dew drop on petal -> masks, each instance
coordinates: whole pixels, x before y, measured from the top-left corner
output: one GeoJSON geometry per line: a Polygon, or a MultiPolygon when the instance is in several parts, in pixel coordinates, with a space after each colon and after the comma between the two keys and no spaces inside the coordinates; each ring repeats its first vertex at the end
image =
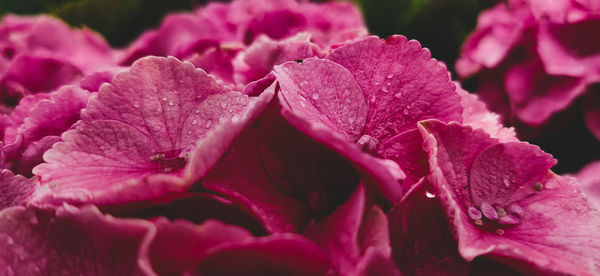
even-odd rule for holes
{"type": "Polygon", "coordinates": [[[206,120],[205,126],[207,129],[211,127],[212,123],[211,119],[210,121],[209,119],[207,122],[206,120]]]}
{"type": "Polygon", "coordinates": [[[392,73],[391,73],[387,75],[388,80],[389,79],[393,78],[394,74],[392,73]]]}
{"type": "Polygon", "coordinates": [[[313,92],[312,97],[314,100],[318,100],[319,98],[319,94],[318,93],[314,93],[313,92]]]}
{"type": "Polygon", "coordinates": [[[197,120],[193,120],[191,123],[191,125],[197,125],[198,123],[198,121],[197,120]]]}
{"type": "Polygon", "coordinates": [[[165,98],[163,95],[162,99],[163,101],[167,101],[168,100],[166,96],[165,98]]]}
{"type": "Polygon", "coordinates": [[[436,197],[435,194],[432,193],[428,191],[425,192],[426,197],[431,199],[436,197]]]}
{"type": "Polygon", "coordinates": [[[384,86],[383,88],[382,86],[382,91],[387,93],[388,92],[388,88],[384,86]]]}
{"type": "Polygon", "coordinates": [[[140,107],[140,103],[136,101],[135,103],[134,101],[133,105],[132,103],[133,107],[138,108],[140,107]]]}

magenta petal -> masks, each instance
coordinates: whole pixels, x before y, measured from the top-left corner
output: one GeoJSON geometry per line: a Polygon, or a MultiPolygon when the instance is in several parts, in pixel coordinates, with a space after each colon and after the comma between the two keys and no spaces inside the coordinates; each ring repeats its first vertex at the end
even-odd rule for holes
{"type": "Polygon", "coordinates": [[[325,275],[330,264],[326,254],[318,247],[304,238],[300,236],[292,234],[275,234],[270,236],[259,238],[249,239],[245,241],[225,244],[216,248],[208,255],[187,275],[291,275],[295,276],[306,275],[325,275]]]}
{"type": "Polygon", "coordinates": [[[245,50],[238,55],[234,62],[236,82],[246,84],[264,77],[273,70],[273,66],[281,64],[287,61],[303,60],[303,59],[314,56],[313,46],[310,42],[310,34],[306,33],[300,33],[292,37],[279,41],[273,40],[266,36],[260,36],[245,50]]]}
{"type": "Polygon", "coordinates": [[[0,173],[0,210],[9,207],[24,204],[29,198],[33,192],[36,187],[37,183],[37,179],[28,179],[20,175],[14,175],[10,170],[3,169],[0,173]]]}
{"type": "Polygon", "coordinates": [[[581,186],[582,191],[586,194],[587,198],[594,204],[595,204],[596,208],[600,209],[600,161],[596,161],[587,165],[576,174],[575,176],[578,180],[581,186]]]}
{"type": "Polygon", "coordinates": [[[102,215],[95,207],[89,206],[79,209],[66,205],[55,210],[42,210],[31,207],[15,207],[2,210],[0,214],[0,268],[9,275],[152,275],[152,271],[147,254],[147,243],[151,240],[155,230],[152,224],[146,221],[135,219],[120,219],[102,215]]]}
{"type": "Polygon", "coordinates": [[[452,231],[446,219],[440,200],[433,195],[430,184],[424,179],[413,186],[403,199],[392,208],[388,215],[390,227],[392,254],[394,260],[400,271],[407,275],[467,275],[470,265],[459,254],[457,250],[457,244],[452,235],[452,231]]]}
{"type": "Polygon", "coordinates": [[[555,165],[557,161],[549,154],[543,152],[536,146],[520,142],[509,142],[507,143],[497,144],[482,151],[474,161],[471,167],[469,180],[470,186],[471,198],[477,207],[484,203],[495,205],[508,205],[514,201],[518,200],[537,192],[536,185],[540,185],[547,175],[549,169],[555,165]],[[519,168],[517,171],[513,168],[519,168]],[[501,181],[501,185],[497,184],[501,181]]]}
{"type": "Polygon", "coordinates": [[[331,259],[332,268],[338,275],[348,275],[356,269],[356,264],[361,254],[358,242],[358,237],[365,206],[365,192],[364,185],[360,183],[347,201],[334,212],[323,220],[310,225],[304,229],[303,234],[322,248],[328,253],[331,259]]]}
{"type": "Polygon", "coordinates": [[[24,174],[30,174],[32,167],[42,162],[42,154],[53,145],[51,142],[57,142],[56,138],[49,138],[59,136],[64,132],[68,130],[73,124],[79,120],[80,111],[85,105],[89,96],[88,92],[73,86],[65,86],[59,90],[51,93],[46,96],[31,96],[23,99],[20,104],[11,115],[10,123],[5,132],[5,141],[7,144],[7,158],[13,162],[15,166],[12,170],[24,174]]]}
{"type": "Polygon", "coordinates": [[[404,36],[392,36],[385,40],[381,40],[376,37],[370,37],[363,40],[346,45],[332,52],[327,58],[341,65],[350,71],[361,88],[368,106],[367,122],[363,133],[377,139],[382,143],[407,130],[416,128],[416,122],[426,119],[435,118],[444,121],[461,121],[462,108],[460,104],[460,99],[456,92],[445,67],[431,57],[430,53],[427,49],[423,49],[417,41],[408,41],[404,36]]]}
{"type": "Polygon", "coordinates": [[[51,56],[20,55],[13,60],[9,68],[2,76],[0,83],[2,90],[6,90],[12,93],[19,92],[25,94],[50,91],[58,88],[63,85],[72,83],[81,78],[83,73],[80,69],[64,60],[51,56]]]}
{"type": "Polygon", "coordinates": [[[215,247],[224,243],[235,242],[240,242],[253,237],[248,231],[238,227],[224,224],[218,221],[212,220],[205,221],[200,225],[196,225],[187,221],[181,220],[170,222],[165,219],[160,219],[154,222],[157,228],[157,233],[149,248],[150,256],[153,268],[159,275],[164,275],[174,273],[181,273],[192,268],[197,264],[215,247]]]}
{"type": "Polygon", "coordinates": [[[229,151],[203,179],[203,186],[209,190],[221,193],[243,205],[262,221],[269,232],[287,232],[300,230],[310,221],[311,217],[330,212],[333,207],[344,202],[360,179],[358,173],[350,162],[340,157],[336,153],[295,129],[285,121],[274,103],[254,122],[253,126],[244,131],[236,140],[229,151]]]}
{"type": "MultiPolygon", "coordinates": [[[[128,71],[120,72],[109,85],[104,85],[99,93],[91,98],[81,114],[82,120],[75,129],[62,134],[63,142],[57,144],[43,156],[46,162],[34,168],[34,173],[40,176],[45,188],[38,191],[37,200],[47,200],[51,201],[72,200],[77,202],[116,203],[154,198],[172,191],[181,191],[197,180],[198,176],[188,172],[185,178],[183,170],[189,157],[195,159],[197,150],[204,150],[206,164],[213,162],[220,156],[216,145],[209,149],[204,146],[195,147],[197,140],[222,127],[221,122],[246,121],[249,116],[241,111],[253,100],[237,92],[232,92],[202,70],[196,69],[190,63],[183,63],[173,58],[148,57],[138,61],[128,71]],[[151,190],[144,186],[152,183],[151,190]]],[[[241,126],[234,126],[227,132],[217,131],[224,139],[220,142],[226,144],[225,136],[234,135],[241,126]]],[[[195,160],[193,168],[199,168],[195,160]]]]}
{"type": "Polygon", "coordinates": [[[363,93],[348,70],[337,64],[328,60],[314,59],[307,59],[301,63],[289,62],[275,68],[274,72],[281,89],[279,96],[280,101],[292,111],[302,116],[309,121],[321,123],[346,136],[349,141],[354,142],[359,138],[364,126],[367,114],[367,107],[363,93]]]}
{"type": "MultiPolygon", "coordinates": [[[[600,259],[597,253],[600,246],[600,233],[596,230],[600,225],[600,213],[592,207],[579,190],[577,182],[572,178],[557,176],[547,169],[554,161],[534,146],[514,143],[500,144],[482,132],[455,124],[444,124],[433,120],[422,123],[421,131],[424,137],[426,150],[429,154],[432,173],[430,179],[441,200],[456,234],[461,255],[468,260],[484,255],[492,257],[523,272],[545,274],[550,273],[584,275],[594,275],[600,273],[600,259]],[[512,194],[504,194],[504,188],[496,188],[503,191],[498,198],[488,195],[487,200],[495,200],[495,207],[498,217],[506,215],[518,216],[518,222],[505,224],[503,220],[498,224],[490,220],[472,221],[467,212],[467,208],[472,205],[467,178],[477,165],[478,155],[501,148],[493,145],[507,145],[509,156],[495,155],[496,160],[511,158],[509,154],[523,154],[524,158],[533,159],[531,168],[521,164],[525,171],[512,175],[530,182],[529,177],[538,178],[545,170],[546,176],[539,182],[534,184],[535,193],[522,194],[518,190],[512,194]],[[501,202],[500,198],[509,198],[505,202],[501,202]],[[466,149],[465,144],[472,145],[466,149]]],[[[505,185],[501,176],[488,184],[498,187],[505,185]]],[[[486,168],[492,174],[501,167],[491,162],[486,168]]]]}
{"type": "Polygon", "coordinates": [[[482,67],[487,68],[495,68],[506,57],[511,49],[520,41],[529,21],[533,19],[529,11],[521,8],[509,7],[504,3],[500,3],[493,8],[482,12],[478,19],[477,28],[466,40],[461,49],[461,57],[456,63],[456,69],[461,77],[466,77],[479,71],[482,67]]]}
{"type": "Polygon", "coordinates": [[[475,129],[480,128],[487,132],[491,137],[499,139],[501,141],[515,141],[517,140],[514,128],[508,128],[503,126],[500,120],[499,115],[491,112],[482,101],[480,101],[478,96],[470,93],[462,89],[458,83],[455,83],[457,87],[457,91],[461,98],[461,104],[463,107],[463,124],[471,126],[475,129]]]}
{"type": "Polygon", "coordinates": [[[554,24],[542,21],[537,36],[538,41],[537,48],[545,70],[548,74],[555,75],[562,75],[575,77],[579,77],[596,81],[600,79],[600,41],[597,36],[586,36],[581,34],[595,32],[600,26],[600,19],[588,20],[570,24],[554,24]]]}
{"type": "Polygon", "coordinates": [[[406,175],[406,176],[402,182],[403,189],[407,190],[421,178],[429,172],[429,167],[427,159],[427,155],[423,150],[421,146],[423,141],[417,129],[411,129],[395,136],[379,146],[377,153],[381,156],[397,163],[406,175]]]}
{"type": "Polygon", "coordinates": [[[535,126],[539,125],[548,120],[551,115],[566,108],[573,101],[585,91],[587,84],[584,79],[580,78],[560,75],[549,75],[545,72],[540,60],[536,58],[535,53],[528,53],[528,57],[520,63],[515,64],[507,70],[504,76],[504,85],[510,101],[511,108],[518,118],[527,124],[535,126]]]}

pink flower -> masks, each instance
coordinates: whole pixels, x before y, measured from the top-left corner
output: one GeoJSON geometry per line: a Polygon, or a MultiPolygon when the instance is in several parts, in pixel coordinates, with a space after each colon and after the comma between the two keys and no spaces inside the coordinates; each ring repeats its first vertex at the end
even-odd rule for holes
{"type": "Polygon", "coordinates": [[[435,193],[440,199],[458,243],[458,250],[462,257],[469,261],[478,256],[488,256],[524,272],[593,275],[599,273],[600,265],[598,251],[600,239],[596,230],[600,223],[600,212],[591,206],[579,189],[579,185],[574,178],[559,176],[548,170],[557,162],[550,155],[543,152],[537,147],[523,142],[500,142],[481,131],[451,123],[447,124],[434,120],[421,122],[420,131],[425,141],[425,148],[428,153],[431,172],[429,178],[435,193]]]}
{"type": "Polygon", "coordinates": [[[252,117],[252,113],[261,109],[270,95],[266,94],[258,98],[251,98],[229,88],[189,63],[183,63],[173,58],[148,57],[134,64],[129,70],[118,73],[111,83],[101,87],[100,92],[91,97],[81,115],[81,120],[75,127],[62,135],[62,140],[43,155],[46,162],[34,168],[33,173],[41,177],[42,185],[33,197],[35,201],[59,203],[65,201],[102,204],[119,203],[156,198],[171,192],[183,191],[199,178],[222,154],[228,143],[252,117]],[[196,143],[202,138],[202,145],[196,143]]]}
{"type": "Polygon", "coordinates": [[[467,40],[463,46],[461,57],[456,64],[457,72],[464,78],[474,74],[480,74],[479,94],[492,110],[503,114],[505,122],[513,124],[521,123],[530,128],[536,128],[542,126],[554,115],[570,107],[572,102],[586,92],[591,84],[600,81],[600,48],[594,37],[579,35],[595,30],[600,23],[599,6],[591,1],[562,0],[556,1],[529,1],[513,0],[507,4],[501,3],[480,15],[476,31],[467,40]]]}
{"type": "Polygon", "coordinates": [[[119,53],[112,50],[102,37],[87,29],[72,29],[58,19],[44,16],[32,17],[21,17],[9,15],[3,17],[0,27],[0,93],[4,105],[12,102],[13,106],[22,97],[32,93],[53,91],[63,85],[75,82],[84,76],[95,72],[109,69],[116,66],[119,53]]]}
{"type": "Polygon", "coordinates": [[[320,3],[300,2],[293,0],[280,1],[266,0],[238,0],[227,4],[213,3],[198,9],[193,13],[183,13],[168,16],[159,28],[145,33],[127,48],[123,63],[128,64],[145,55],[172,56],[191,61],[197,66],[227,82],[245,85],[251,81],[260,79],[270,72],[273,66],[288,61],[314,56],[353,39],[364,37],[367,33],[362,18],[356,7],[349,3],[337,2],[320,3]]]}

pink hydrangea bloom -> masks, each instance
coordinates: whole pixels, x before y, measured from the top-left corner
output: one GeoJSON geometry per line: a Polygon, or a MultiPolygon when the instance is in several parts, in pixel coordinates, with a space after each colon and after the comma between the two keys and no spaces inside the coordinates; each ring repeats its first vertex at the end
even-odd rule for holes
{"type": "Polygon", "coordinates": [[[80,111],[86,104],[90,93],[76,86],[65,86],[55,92],[31,95],[24,97],[8,118],[4,131],[4,146],[1,150],[5,153],[8,163],[6,167],[19,174],[31,176],[31,169],[42,162],[42,154],[53,146],[55,142],[60,141],[60,135],[69,129],[80,117],[80,111]]]}
{"type": "Polygon", "coordinates": [[[406,190],[428,171],[425,153],[420,149],[421,138],[417,131],[416,123],[421,120],[435,118],[446,121],[462,121],[462,110],[461,99],[444,66],[431,58],[428,50],[424,49],[415,41],[408,41],[404,36],[393,36],[385,40],[371,37],[348,44],[335,50],[324,59],[308,59],[301,63],[290,62],[275,67],[274,73],[281,90],[278,96],[287,108],[305,118],[314,124],[324,125],[345,137],[347,141],[357,144],[365,152],[381,159],[384,165],[387,159],[393,161],[390,170],[404,180],[402,187],[398,186],[395,191],[386,191],[391,201],[398,201],[402,194],[402,190],[406,190]]]}
{"type": "Polygon", "coordinates": [[[600,26],[600,7],[592,1],[563,0],[555,1],[528,1],[514,0],[507,3],[501,3],[489,10],[483,12],[479,18],[476,31],[472,33],[463,46],[461,56],[456,65],[457,72],[464,78],[477,73],[480,77],[478,92],[491,109],[502,114],[504,121],[513,124],[521,124],[530,128],[537,128],[544,125],[552,116],[568,108],[572,102],[586,92],[590,85],[600,80],[600,45],[594,36],[586,36],[580,34],[592,32],[600,26]]]}
{"type": "Polygon", "coordinates": [[[227,145],[253,116],[256,111],[262,109],[270,96],[266,94],[258,98],[251,98],[234,91],[192,65],[173,58],[148,57],[137,62],[128,70],[118,73],[110,84],[102,86],[99,92],[91,97],[81,115],[81,120],[75,128],[64,133],[61,141],[43,155],[46,162],[34,168],[33,173],[41,177],[42,186],[34,196],[37,202],[60,202],[64,201],[114,204],[155,198],[174,191],[183,191],[199,178],[221,156],[227,145]],[[200,145],[196,142],[203,137],[200,145]]]}
{"type": "Polygon", "coordinates": [[[8,15],[3,17],[0,27],[0,87],[1,91],[0,95],[4,105],[11,101],[17,101],[23,96],[31,93],[52,91],[65,84],[72,83],[89,74],[111,68],[117,64],[119,53],[112,50],[102,37],[88,29],[72,29],[58,19],[44,16],[30,17],[23,17],[8,15]]]}
{"type": "Polygon", "coordinates": [[[579,189],[579,185],[574,178],[558,176],[549,170],[556,162],[550,155],[543,152],[537,147],[523,142],[500,142],[483,132],[453,123],[447,124],[434,120],[420,122],[420,131],[425,141],[424,146],[429,155],[431,174],[429,178],[436,194],[440,199],[458,243],[458,250],[462,257],[469,261],[483,255],[494,258],[524,272],[588,275],[598,274],[600,267],[598,251],[600,239],[596,230],[600,223],[600,212],[591,206],[579,189]]]}
{"type": "Polygon", "coordinates": [[[189,61],[227,82],[245,85],[251,81],[264,77],[276,65],[286,61],[306,58],[339,46],[347,41],[366,36],[367,32],[360,14],[354,5],[349,3],[337,2],[320,3],[298,2],[294,0],[279,1],[269,0],[237,0],[228,4],[212,3],[191,13],[174,14],[167,17],[158,29],[147,32],[127,48],[122,63],[128,64],[145,55],[173,56],[189,61]]]}

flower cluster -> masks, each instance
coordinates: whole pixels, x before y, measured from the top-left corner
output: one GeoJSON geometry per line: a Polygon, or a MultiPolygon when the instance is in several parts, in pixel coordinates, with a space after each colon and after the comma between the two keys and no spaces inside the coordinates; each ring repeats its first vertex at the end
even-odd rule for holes
{"type": "Polygon", "coordinates": [[[228,4],[212,3],[191,13],[169,15],[158,28],[145,33],[125,49],[113,50],[97,35],[87,30],[72,29],[53,18],[6,16],[0,26],[2,118],[0,197],[0,272],[10,275],[476,275],[492,268],[534,274],[599,275],[600,271],[600,212],[586,199],[574,177],[556,175],[550,169],[557,161],[536,146],[517,140],[513,129],[504,127],[479,99],[453,82],[444,64],[436,60],[417,42],[396,34],[386,39],[368,35],[357,8],[346,2],[317,3],[268,0],[236,0],[228,4]]]}
{"type": "Polygon", "coordinates": [[[600,26],[600,3],[592,0],[558,0],[554,1],[536,0],[510,0],[482,13],[478,20],[477,29],[472,33],[463,46],[461,57],[456,64],[456,70],[463,79],[476,74],[480,77],[478,93],[492,110],[503,115],[506,123],[523,126],[523,132],[530,136],[536,134],[548,121],[572,107],[576,99],[583,98],[585,121],[590,131],[600,140],[600,100],[597,95],[598,89],[593,84],[600,82],[600,41],[595,37],[590,37],[581,34],[594,33],[600,26]]]}

